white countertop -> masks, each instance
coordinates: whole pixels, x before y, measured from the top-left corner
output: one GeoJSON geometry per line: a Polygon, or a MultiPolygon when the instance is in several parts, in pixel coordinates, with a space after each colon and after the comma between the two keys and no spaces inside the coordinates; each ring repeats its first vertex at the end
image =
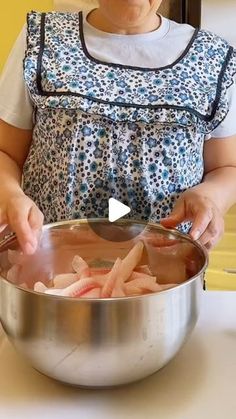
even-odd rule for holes
{"type": "Polygon", "coordinates": [[[176,357],[165,368],[141,382],[118,389],[108,390],[86,390],[69,387],[63,385],[43,376],[29,367],[15,351],[4,335],[0,333],[0,419],[90,419],[185,419],[236,419],[236,292],[204,292],[202,300],[202,308],[199,321],[191,337],[176,357]]]}

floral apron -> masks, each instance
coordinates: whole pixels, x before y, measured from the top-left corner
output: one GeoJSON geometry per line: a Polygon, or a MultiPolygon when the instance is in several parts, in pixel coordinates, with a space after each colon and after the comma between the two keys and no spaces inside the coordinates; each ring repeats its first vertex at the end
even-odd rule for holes
{"type": "Polygon", "coordinates": [[[207,31],[197,30],[182,55],[171,65],[155,69],[135,67],[102,62],[89,55],[84,38],[82,13],[50,13],[44,14],[33,12],[28,15],[28,43],[24,64],[24,76],[35,108],[33,138],[29,154],[24,166],[24,192],[34,200],[44,214],[46,222],[77,218],[104,217],[108,216],[108,199],[112,197],[131,207],[130,217],[138,219],[147,219],[156,222],[170,213],[178,197],[187,189],[201,183],[204,173],[203,150],[205,136],[213,130],[223,121],[228,111],[227,90],[232,83],[236,68],[236,52],[223,39],[207,31]]]}

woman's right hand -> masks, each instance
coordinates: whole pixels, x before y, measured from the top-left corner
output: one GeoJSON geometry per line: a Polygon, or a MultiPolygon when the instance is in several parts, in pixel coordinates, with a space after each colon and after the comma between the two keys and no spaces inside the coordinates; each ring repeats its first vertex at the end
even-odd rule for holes
{"type": "Polygon", "coordinates": [[[43,215],[36,205],[30,198],[26,196],[21,188],[23,167],[31,146],[33,133],[32,130],[23,129],[10,125],[6,122],[0,119],[0,234],[6,228],[5,235],[12,231],[15,232],[22,250],[26,254],[31,254],[35,252],[38,242],[38,236],[43,224],[43,215]]]}
{"type": "Polygon", "coordinates": [[[17,238],[23,253],[29,255],[35,253],[38,243],[39,235],[43,225],[43,221],[44,217],[42,213],[33,201],[23,193],[23,190],[12,194],[8,197],[3,195],[0,196],[0,233],[7,227],[12,231],[16,233],[17,238]]]}

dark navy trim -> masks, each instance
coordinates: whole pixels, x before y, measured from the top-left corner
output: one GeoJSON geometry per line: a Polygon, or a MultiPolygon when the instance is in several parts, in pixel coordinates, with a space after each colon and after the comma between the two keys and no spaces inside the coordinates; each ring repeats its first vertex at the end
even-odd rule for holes
{"type": "MultiPolygon", "coordinates": [[[[224,77],[227,66],[234,52],[234,48],[231,46],[230,46],[226,57],[224,62],[218,79],[217,88],[216,97],[213,104],[212,113],[212,120],[217,111],[217,107],[218,107],[221,96],[222,90],[222,85],[223,77],[224,77]]],[[[224,121],[229,111],[228,110],[226,114],[223,119],[224,120],[219,121],[217,125],[214,128],[214,130],[224,121]]],[[[231,84],[229,87],[233,84],[233,80],[231,84]]]]}
{"type": "Polygon", "coordinates": [[[37,87],[39,94],[44,94],[42,87],[42,61],[45,43],[45,25],[46,13],[42,13],[41,17],[40,36],[40,46],[37,63],[37,74],[36,81],[37,87]]]}
{"type": "Polygon", "coordinates": [[[25,72],[25,64],[27,56],[27,53],[29,49],[29,22],[30,13],[27,13],[27,19],[26,17],[27,25],[26,41],[26,47],[23,60],[23,68],[25,72]]]}
{"type": "MultiPolygon", "coordinates": [[[[42,13],[41,18],[40,41],[40,47],[37,62],[37,71],[36,82],[39,95],[48,97],[53,96],[70,96],[81,97],[93,102],[120,107],[142,109],[173,109],[186,111],[198,117],[206,122],[210,122],[213,118],[215,116],[221,95],[222,89],[222,83],[226,68],[233,53],[234,48],[230,46],[218,79],[216,97],[214,101],[211,115],[204,115],[194,109],[182,106],[162,104],[156,105],[150,104],[146,105],[121,102],[109,102],[105,100],[97,98],[93,98],[89,96],[69,91],[45,91],[42,87],[42,61],[45,44],[45,23],[46,13],[42,13]]],[[[174,63],[168,66],[157,69],[157,71],[163,69],[172,67],[184,57],[194,41],[199,31],[197,27],[194,33],[194,35],[181,57],[174,63]]],[[[120,64],[109,64],[116,67],[131,68],[137,70],[150,71],[155,71],[155,69],[148,69],[136,67],[119,65],[120,64]]],[[[104,63],[91,57],[97,63],[108,65],[109,63],[104,63]]],[[[84,17],[80,11],[79,15],[80,19],[84,17]]],[[[83,31],[82,33],[82,40],[83,38],[83,31]]],[[[81,28],[84,25],[80,25],[81,28]]]]}
{"type": "Polygon", "coordinates": [[[127,69],[143,71],[143,72],[152,71],[158,71],[166,69],[171,68],[180,62],[185,56],[189,51],[198,34],[200,28],[196,28],[192,37],[187,46],[181,55],[171,64],[162,67],[154,68],[148,68],[121,64],[115,63],[104,62],[104,61],[96,59],[95,57],[91,56],[87,49],[87,48],[84,35],[83,26],[83,11],[79,12],[79,33],[83,51],[86,57],[91,61],[95,62],[95,63],[104,65],[116,68],[123,68],[127,69]]]}
{"type": "Polygon", "coordinates": [[[218,79],[216,96],[214,102],[212,113],[215,114],[217,109],[218,104],[220,100],[222,89],[222,83],[225,72],[231,57],[233,55],[234,49],[232,46],[230,46],[224,62],[222,66],[220,74],[218,79]]]}

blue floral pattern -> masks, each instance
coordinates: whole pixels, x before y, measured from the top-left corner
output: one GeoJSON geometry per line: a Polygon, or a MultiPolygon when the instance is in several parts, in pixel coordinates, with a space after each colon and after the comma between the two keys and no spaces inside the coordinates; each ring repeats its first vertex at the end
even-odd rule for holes
{"type": "Polygon", "coordinates": [[[201,182],[203,175],[203,149],[205,134],[213,130],[226,116],[228,109],[226,91],[233,81],[233,76],[236,71],[236,54],[224,40],[206,31],[199,31],[182,58],[172,65],[159,69],[145,69],[114,65],[93,60],[86,52],[79,15],[75,13],[50,13],[43,15],[32,11],[28,19],[28,45],[24,65],[25,79],[37,111],[32,146],[24,167],[24,190],[34,200],[44,213],[47,222],[63,219],[107,216],[109,196],[113,196],[132,208],[132,217],[158,221],[170,212],[176,200],[183,191],[201,182]]]}

